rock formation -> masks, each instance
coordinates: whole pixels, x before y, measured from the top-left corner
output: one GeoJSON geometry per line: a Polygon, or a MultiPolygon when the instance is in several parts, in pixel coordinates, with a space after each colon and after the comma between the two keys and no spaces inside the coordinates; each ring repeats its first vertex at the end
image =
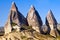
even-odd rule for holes
{"type": "Polygon", "coordinates": [[[40,29],[42,25],[42,21],[38,13],[34,7],[34,6],[31,5],[31,7],[27,15],[27,19],[29,26],[33,26],[31,27],[38,32],[40,32],[40,29]]]}
{"type": "Polygon", "coordinates": [[[5,34],[11,32],[11,31],[13,27],[13,26],[18,25],[20,27],[24,25],[27,25],[27,22],[25,17],[19,12],[17,7],[15,3],[13,1],[10,11],[10,16],[9,14],[8,19],[5,25],[5,34]]]}
{"type": "Polygon", "coordinates": [[[60,24],[57,24],[57,28],[60,32],[60,24]]]}
{"type": "Polygon", "coordinates": [[[49,31],[50,31],[50,35],[54,36],[54,37],[58,36],[57,27],[57,23],[56,19],[55,19],[53,14],[51,10],[49,10],[47,15],[46,18],[46,24],[49,28],[48,32],[49,31]]]}
{"type": "Polygon", "coordinates": [[[10,10],[10,14],[9,13],[8,19],[5,25],[4,28],[0,28],[0,32],[2,32],[2,33],[0,33],[2,35],[0,36],[0,40],[59,40],[60,38],[58,37],[57,36],[59,36],[59,33],[60,33],[60,24],[57,24],[57,22],[51,10],[49,10],[48,14],[47,14],[47,16],[46,16],[46,22],[45,25],[42,25],[43,24],[40,16],[39,16],[39,14],[36,9],[34,8],[34,6],[31,6],[30,10],[29,11],[26,18],[18,11],[18,9],[15,3],[13,2],[10,10]],[[4,33],[4,30],[5,30],[5,34],[2,34],[2,33],[4,33]],[[46,35],[46,34],[50,34],[50,35],[46,35]],[[55,38],[56,36],[57,38],[55,38]],[[50,36],[50,35],[52,35],[50,36]],[[4,29],[4,30],[3,30],[4,29]],[[44,35],[45,34],[45,35],[44,35]],[[59,39],[58,39],[59,38],[59,39]]]}
{"type": "Polygon", "coordinates": [[[41,33],[44,34],[48,34],[48,26],[44,25],[41,27],[41,33]]]}
{"type": "Polygon", "coordinates": [[[59,33],[60,35],[60,24],[57,24],[57,30],[59,33]]]}

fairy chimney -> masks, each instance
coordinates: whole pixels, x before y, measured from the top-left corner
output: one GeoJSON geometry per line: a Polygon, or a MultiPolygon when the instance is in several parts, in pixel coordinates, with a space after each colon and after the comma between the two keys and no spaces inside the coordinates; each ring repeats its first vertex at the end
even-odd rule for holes
{"type": "Polygon", "coordinates": [[[8,19],[5,25],[5,29],[4,27],[5,31],[5,34],[11,32],[13,27],[13,26],[18,25],[20,27],[24,26],[22,25],[27,25],[26,18],[19,12],[17,7],[15,3],[13,1],[10,11],[10,15],[9,13],[8,19]]]}
{"type": "Polygon", "coordinates": [[[46,18],[46,25],[48,26],[49,30],[48,30],[51,36],[55,37],[59,35],[56,28],[57,28],[57,22],[51,10],[49,10],[47,15],[46,18]]]}
{"type": "Polygon", "coordinates": [[[40,33],[40,29],[42,25],[42,21],[40,16],[39,15],[37,11],[32,4],[31,7],[27,15],[27,20],[30,27],[31,25],[33,29],[40,33]]]}

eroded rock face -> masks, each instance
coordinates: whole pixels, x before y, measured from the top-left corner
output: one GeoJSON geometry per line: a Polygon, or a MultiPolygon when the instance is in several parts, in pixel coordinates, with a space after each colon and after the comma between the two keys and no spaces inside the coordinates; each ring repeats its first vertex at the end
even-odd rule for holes
{"type": "Polygon", "coordinates": [[[10,10],[10,14],[7,21],[5,25],[5,33],[7,33],[11,32],[13,24],[14,25],[18,25],[20,27],[24,25],[27,25],[27,22],[25,17],[19,12],[17,7],[15,3],[13,1],[12,6],[10,10]]]}
{"type": "Polygon", "coordinates": [[[57,29],[60,35],[60,24],[57,24],[57,29]]]}
{"type": "Polygon", "coordinates": [[[41,33],[46,34],[48,34],[48,27],[45,25],[44,24],[41,28],[41,33]]]}
{"type": "Polygon", "coordinates": [[[57,24],[57,28],[60,32],[60,24],[57,24]]]}
{"type": "Polygon", "coordinates": [[[46,17],[46,24],[49,28],[50,29],[49,32],[50,30],[50,35],[54,36],[54,37],[58,36],[57,27],[57,23],[56,19],[55,19],[53,14],[51,10],[50,9],[46,17]]]}
{"type": "Polygon", "coordinates": [[[29,26],[33,26],[31,27],[38,32],[40,32],[40,29],[42,25],[42,21],[38,13],[35,9],[34,6],[31,6],[31,7],[28,13],[27,18],[27,19],[29,26]]]}

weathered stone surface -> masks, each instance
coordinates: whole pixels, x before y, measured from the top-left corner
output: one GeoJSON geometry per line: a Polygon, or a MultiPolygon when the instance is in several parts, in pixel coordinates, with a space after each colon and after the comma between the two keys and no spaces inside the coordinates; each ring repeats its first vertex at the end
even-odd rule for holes
{"type": "Polygon", "coordinates": [[[31,6],[31,7],[27,15],[27,19],[29,26],[33,26],[31,27],[38,32],[40,32],[40,29],[42,25],[42,21],[38,13],[34,7],[35,6],[31,6]]]}
{"type": "Polygon", "coordinates": [[[24,25],[27,25],[27,22],[25,17],[19,12],[17,7],[15,3],[13,1],[12,6],[10,10],[10,14],[7,21],[5,25],[5,33],[7,33],[11,32],[12,28],[12,26],[17,25],[20,27],[24,25]]]}
{"type": "Polygon", "coordinates": [[[57,29],[60,35],[60,24],[57,24],[57,29]]]}
{"type": "Polygon", "coordinates": [[[57,22],[51,10],[49,10],[47,15],[46,18],[46,24],[49,28],[50,32],[50,36],[51,35],[55,37],[58,36],[57,27],[57,22]]]}
{"type": "Polygon", "coordinates": [[[20,31],[20,27],[18,25],[14,25],[16,26],[13,26],[13,30],[18,31],[20,31]]]}
{"type": "Polygon", "coordinates": [[[45,25],[44,24],[41,28],[41,33],[46,34],[48,33],[48,27],[45,25]]]}
{"type": "Polygon", "coordinates": [[[57,24],[57,28],[60,32],[60,24],[57,24]]]}

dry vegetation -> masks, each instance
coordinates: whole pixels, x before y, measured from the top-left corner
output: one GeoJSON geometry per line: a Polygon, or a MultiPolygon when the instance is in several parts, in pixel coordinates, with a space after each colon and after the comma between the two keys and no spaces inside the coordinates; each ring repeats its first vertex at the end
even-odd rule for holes
{"type": "Polygon", "coordinates": [[[30,27],[25,28],[27,27],[23,27],[27,30],[19,31],[21,32],[16,31],[12,31],[12,32],[3,36],[0,36],[0,40],[60,40],[60,36],[55,38],[47,34],[48,35],[44,35],[37,32],[30,27]],[[29,28],[29,29],[28,30],[28,28],[29,28]]]}

